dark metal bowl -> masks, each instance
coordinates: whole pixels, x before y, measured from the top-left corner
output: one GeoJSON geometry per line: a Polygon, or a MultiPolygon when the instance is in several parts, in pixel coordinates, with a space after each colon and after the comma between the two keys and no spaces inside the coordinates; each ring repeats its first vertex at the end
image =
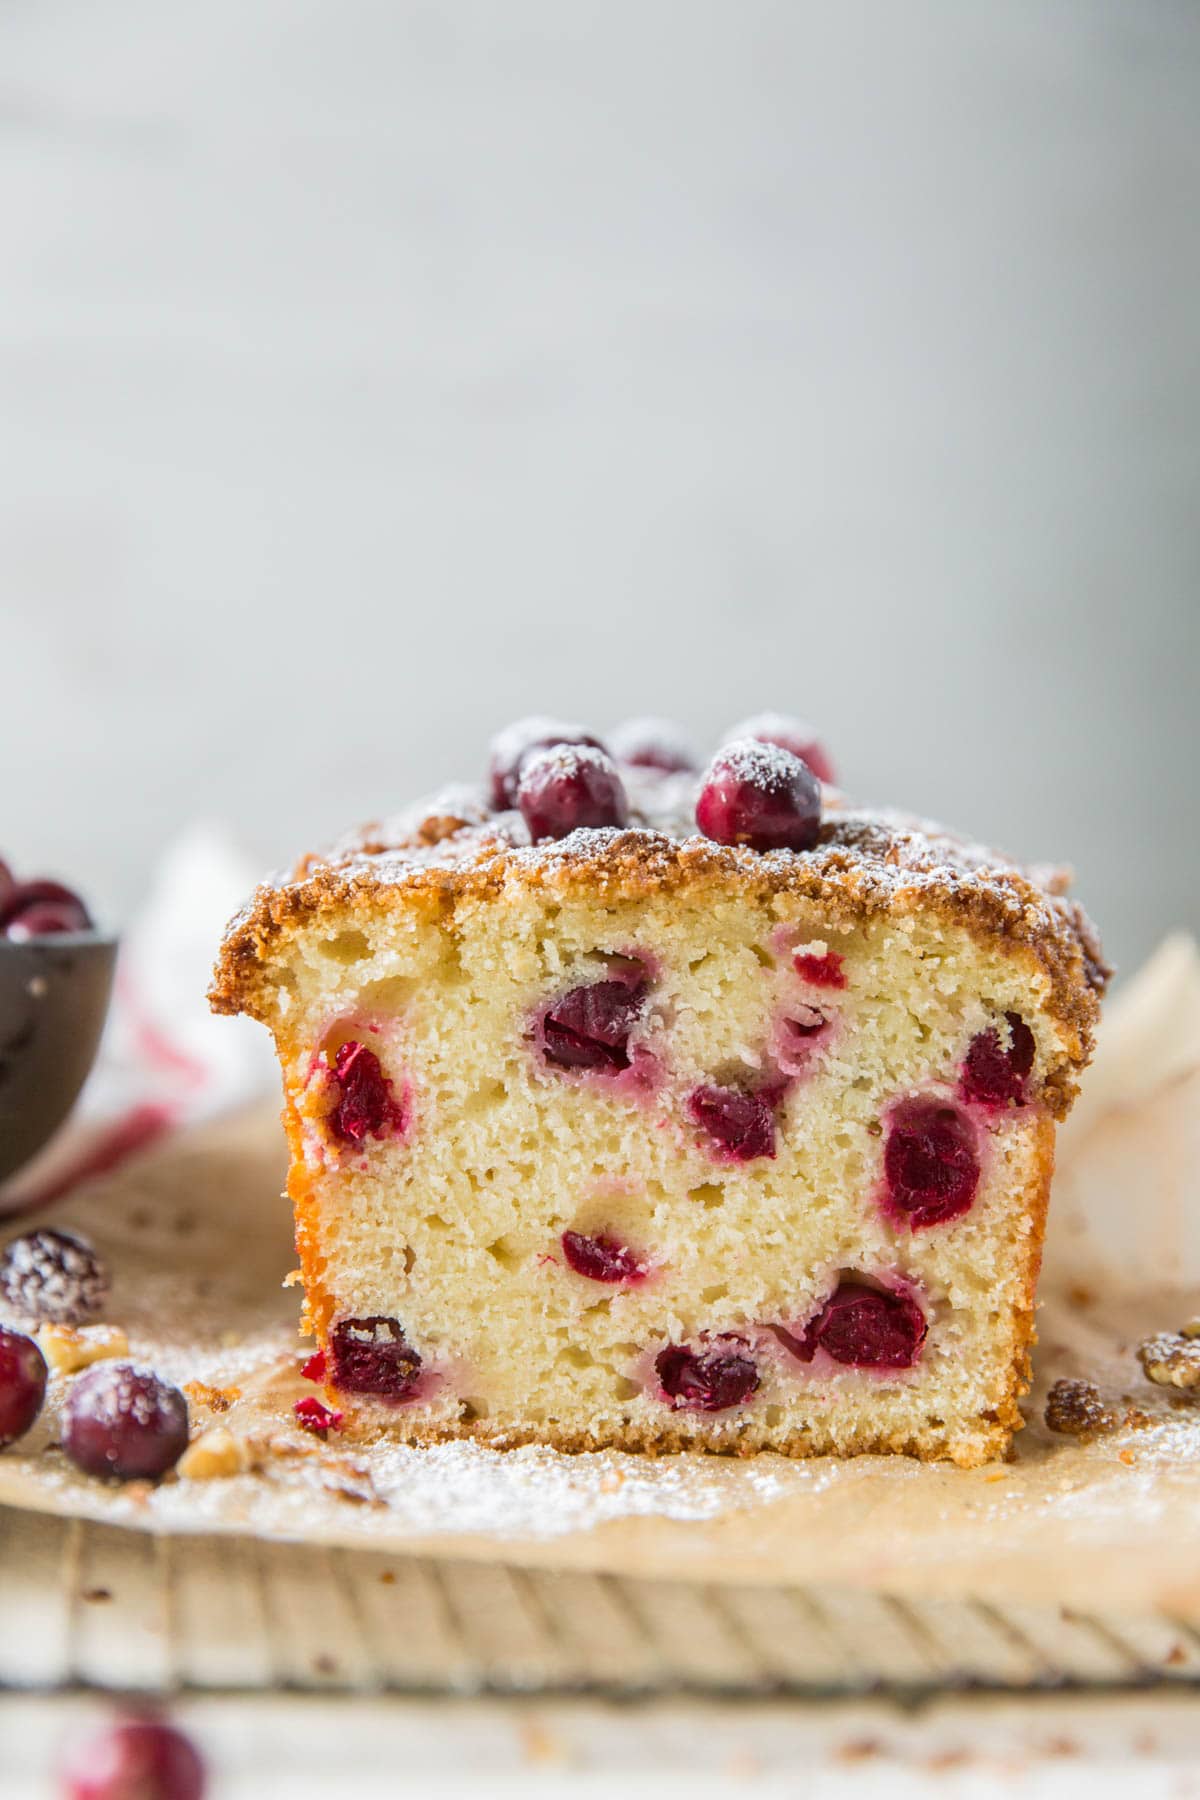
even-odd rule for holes
{"type": "Polygon", "coordinates": [[[46,1144],[71,1111],[93,1063],[108,1010],[117,948],[116,940],[89,932],[58,934],[17,944],[0,938],[0,1182],[14,1173],[46,1144]]]}

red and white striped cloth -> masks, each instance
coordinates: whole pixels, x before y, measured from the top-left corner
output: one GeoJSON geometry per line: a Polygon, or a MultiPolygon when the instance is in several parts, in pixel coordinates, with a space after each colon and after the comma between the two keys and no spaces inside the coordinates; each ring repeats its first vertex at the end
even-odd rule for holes
{"type": "Polygon", "coordinates": [[[216,1017],[207,1009],[206,992],[223,927],[254,885],[256,871],[218,827],[197,825],[175,842],[163,858],[145,903],[122,936],[111,1010],[97,1061],[75,1112],[49,1147],[0,1189],[0,1213],[22,1212],[48,1204],[92,1176],[110,1171],[163,1135],[246,1104],[269,1093],[278,1079],[266,1034],[248,1020],[216,1017]]]}

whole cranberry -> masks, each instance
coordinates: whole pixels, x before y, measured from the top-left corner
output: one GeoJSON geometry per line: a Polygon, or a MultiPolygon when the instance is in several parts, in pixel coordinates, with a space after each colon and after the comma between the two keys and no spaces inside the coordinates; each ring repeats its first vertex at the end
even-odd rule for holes
{"type": "Polygon", "coordinates": [[[152,1372],[126,1363],[101,1362],[78,1377],[70,1390],[63,1412],[63,1449],[70,1460],[86,1474],[122,1480],[159,1477],[175,1465],[188,1443],[188,1411],[184,1395],[152,1372]]]}
{"type": "Polygon", "coordinates": [[[0,1448],[10,1445],[27,1432],[41,1412],[47,1380],[47,1366],[37,1345],[30,1338],[0,1326],[0,1448]]]}
{"type": "Polygon", "coordinates": [[[884,1153],[884,1171],[889,1208],[915,1230],[948,1222],[968,1212],[973,1202],[980,1175],[975,1133],[968,1119],[957,1109],[934,1097],[909,1100],[895,1109],[888,1121],[884,1153]]]}
{"type": "Polygon", "coordinates": [[[618,762],[663,773],[680,773],[692,771],[699,766],[699,761],[689,740],[679,727],[669,720],[648,717],[626,721],[609,735],[609,745],[613,756],[618,762]]]}
{"type": "Polygon", "coordinates": [[[573,1271],[589,1279],[606,1284],[635,1284],[645,1279],[648,1271],[632,1249],[606,1233],[591,1236],[568,1230],[561,1235],[561,1243],[565,1259],[573,1271]]]}
{"type": "Polygon", "coordinates": [[[61,1792],[64,1800],[201,1800],[207,1785],[203,1760],[190,1740],[167,1722],[147,1718],[125,1720],[82,1742],[63,1767],[61,1792]]]}
{"type": "Polygon", "coordinates": [[[781,849],[800,851],[813,847],[819,832],[821,817],[821,789],[818,781],[806,764],[786,750],[744,738],[725,747],[709,766],[696,807],[696,821],[702,833],[718,843],[747,846],[762,851],[781,849]]]}
{"type": "Polygon", "coordinates": [[[82,932],[92,929],[92,921],[82,901],[71,889],[51,880],[36,880],[15,884],[0,914],[0,931],[12,941],[24,941],[65,932],[82,932]]]}
{"type": "Polygon", "coordinates": [[[13,1308],[32,1320],[78,1326],[99,1315],[109,1292],[109,1278],[104,1264],[91,1243],[73,1233],[42,1227],[11,1240],[0,1255],[0,1293],[13,1308]]]}
{"type": "Polygon", "coordinates": [[[373,1315],[341,1319],[334,1327],[328,1343],[329,1377],[334,1389],[396,1400],[408,1398],[416,1388],[422,1367],[422,1356],[408,1343],[398,1319],[389,1316],[373,1315]]]}
{"type": "Polygon", "coordinates": [[[10,898],[16,888],[16,881],[7,862],[0,858],[0,917],[5,912],[10,898]]]}
{"type": "Polygon", "coordinates": [[[676,1408],[707,1412],[721,1411],[746,1402],[759,1387],[759,1372],[741,1339],[730,1337],[719,1339],[699,1350],[683,1345],[669,1345],[656,1357],[654,1366],[664,1394],[676,1408]]]}
{"type": "Polygon", "coordinates": [[[626,795],[615,765],[605,751],[588,746],[563,745],[537,752],[524,759],[518,789],[518,805],[534,842],[562,838],[574,830],[624,826],[628,815],[626,795]]]}
{"type": "Polygon", "coordinates": [[[542,716],[533,716],[516,721],[497,734],[490,747],[489,778],[493,805],[499,809],[509,809],[517,805],[517,793],[523,761],[534,751],[564,744],[583,745],[604,749],[601,741],[578,725],[542,716]]]}
{"type": "Polygon", "coordinates": [[[832,762],[812,727],[795,718],[775,713],[761,713],[743,721],[726,734],[724,742],[728,743],[745,738],[776,745],[801,758],[820,781],[832,784],[836,779],[832,762]]]}
{"type": "Polygon", "coordinates": [[[577,986],[558,998],[541,1016],[537,1038],[543,1059],[556,1067],[612,1074],[630,1067],[629,1038],[645,1005],[649,985],[637,978],[631,981],[609,979],[577,986]]]}

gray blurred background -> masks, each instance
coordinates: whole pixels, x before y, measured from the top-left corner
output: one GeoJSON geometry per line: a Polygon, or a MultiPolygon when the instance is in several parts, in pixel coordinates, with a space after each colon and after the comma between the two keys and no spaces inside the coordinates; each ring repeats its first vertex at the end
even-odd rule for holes
{"type": "Polygon", "coordinates": [[[0,584],[5,784],[0,846],[23,865],[66,871],[120,917],[182,820],[226,819],[265,864],[480,762],[494,726],[534,709],[605,725],[632,711],[674,713],[703,738],[765,704],[813,716],[854,792],[938,815],[1022,854],[1068,858],[1116,956],[1128,967],[1172,924],[1198,924],[1196,687],[1200,664],[1200,10],[1191,0],[854,3],[314,0],[0,0],[0,584]]]}

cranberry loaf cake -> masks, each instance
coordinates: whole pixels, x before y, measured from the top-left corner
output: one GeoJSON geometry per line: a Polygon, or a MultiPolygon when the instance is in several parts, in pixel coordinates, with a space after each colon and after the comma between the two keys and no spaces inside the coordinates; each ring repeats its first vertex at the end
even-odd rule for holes
{"type": "Polygon", "coordinates": [[[850,1454],[894,1451],[971,1467],[1003,1452],[1020,1421],[1056,1132],[1089,1054],[1106,972],[1091,929],[1055,871],[1025,869],[914,819],[853,809],[831,785],[826,753],[803,726],[770,717],[748,721],[702,774],[679,731],[656,721],[620,728],[609,750],[578,726],[527,720],[496,739],[489,779],[352,837],[261,889],[227,931],[211,997],[216,1010],[249,1013],[273,1030],[281,1064],[306,1325],[321,1346],[307,1368],[327,1394],[301,1403],[316,1422],[425,1442],[465,1435],[496,1446],[850,1454]]]}

